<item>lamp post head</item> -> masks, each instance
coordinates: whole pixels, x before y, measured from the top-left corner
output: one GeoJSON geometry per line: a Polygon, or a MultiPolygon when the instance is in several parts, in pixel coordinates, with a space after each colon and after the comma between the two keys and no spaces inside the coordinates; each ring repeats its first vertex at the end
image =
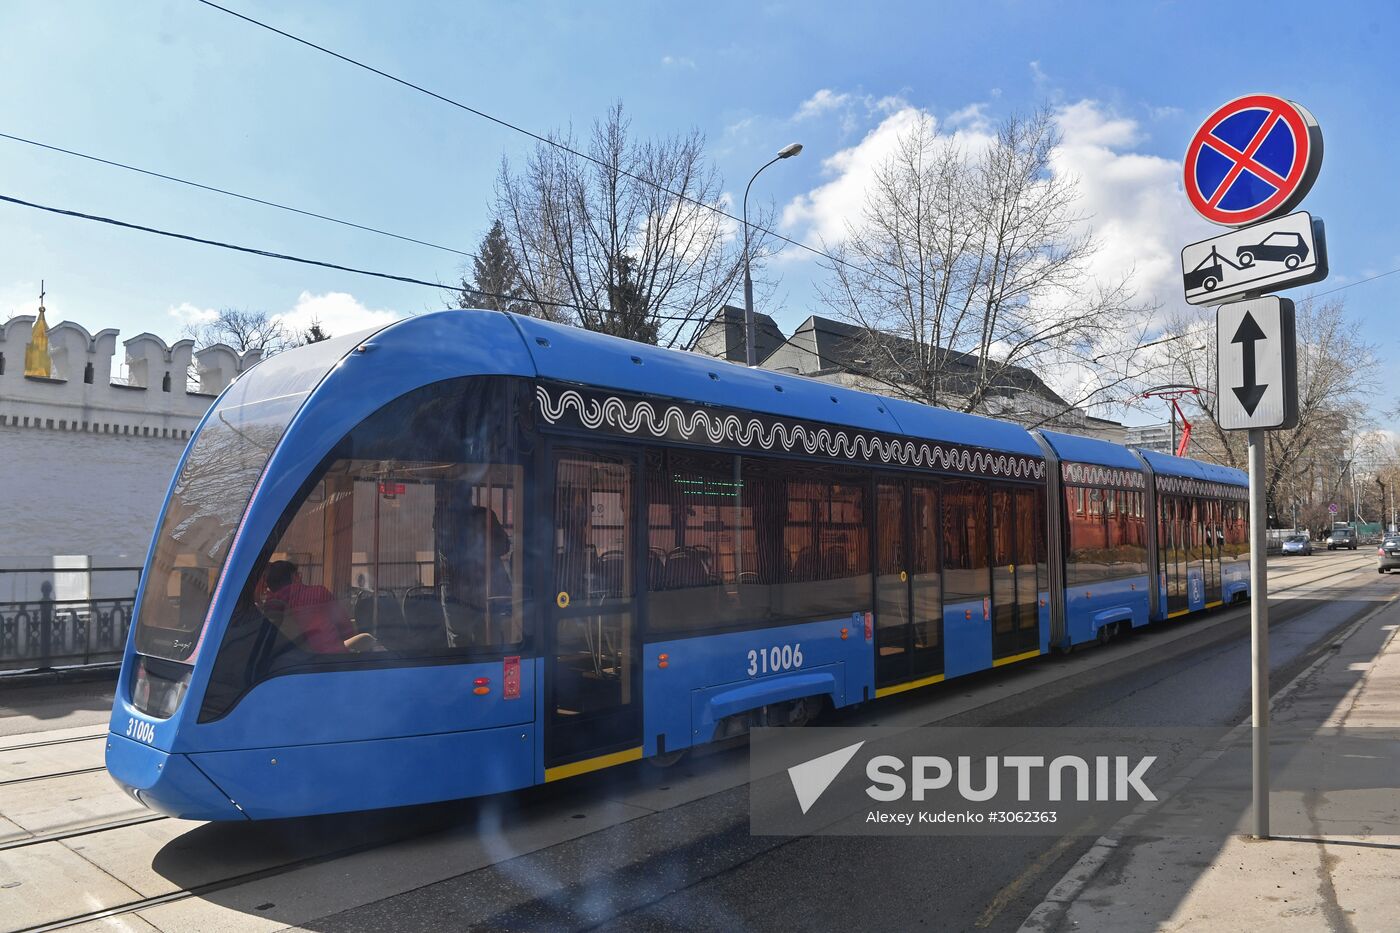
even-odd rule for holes
{"type": "Polygon", "coordinates": [[[802,150],[804,146],[800,143],[793,143],[781,149],[778,153],[778,158],[785,159],[798,155],[802,150]]]}

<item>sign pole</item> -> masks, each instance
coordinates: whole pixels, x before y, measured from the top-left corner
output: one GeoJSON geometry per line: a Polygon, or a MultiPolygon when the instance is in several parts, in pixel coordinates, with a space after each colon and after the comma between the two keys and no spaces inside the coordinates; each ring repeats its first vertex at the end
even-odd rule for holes
{"type": "Polygon", "coordinates": [[[1323,154],[1322,132],[1316,120],[1304,106],[1269,94],[1251,94],[1228,102],[1205,119],[1193,137],[1183,162],[1183,186],[1192,206],[1208,221],[1238,230],[1182,249],[1183,284],[1187,303],[1218,304],[1216,315],[1217,424],[1225,431],[1248,431],[1249,533],[1250,552],[1253,804],[1255,837],[1269,839],[1269,689],[1266,478],[1264,445],[1267,430],[1294,430],[1298,423],[1295,311],[1291,301],[1261,292],[1323,280],[1328,275],[1324,226],[1305,211],[1286,216],[1305,197],[1317,177],[1323,154]]]}
{"type": "Polygon", "coordinates": [[[1251,621],[1253,785],[1254,835],[1261,840],[1269,837],[1269,721],[1270,705],[1268,645],[1268,600],[1266,567],[1267,545],[1267,520],[1264,467],[1265,429],[1253,428],[1248,431],[1248,455],[1250,524],[1251,621]]]}

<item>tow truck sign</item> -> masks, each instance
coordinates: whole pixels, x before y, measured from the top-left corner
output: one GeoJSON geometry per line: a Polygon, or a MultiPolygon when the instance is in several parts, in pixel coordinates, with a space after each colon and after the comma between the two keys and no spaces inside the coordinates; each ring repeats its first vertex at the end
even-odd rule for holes
{"type": "Polygon", "coordinates": [[[1322,221],[1313,219],[1308,212],[1303,211],[1236,230],[1226,234],[1186,246],[1181,253],[1185,299],[1190,304],[1218,304],[1233,298],[1320,281],[1328,276],[1325,236],[1322,221]]]}

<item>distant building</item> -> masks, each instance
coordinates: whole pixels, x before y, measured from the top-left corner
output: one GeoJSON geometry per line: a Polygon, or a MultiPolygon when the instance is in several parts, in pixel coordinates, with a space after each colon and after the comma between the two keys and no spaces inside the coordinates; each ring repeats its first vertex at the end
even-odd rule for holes
{"type": "Polygon", "coordinates": [[[191,339],[169,343],[147,332],[123,341],[126,376],[112,373],[119,331],[107,328],[94,333],[69,320],[49,328],[41,299],[38,315],[19,315],[0,325],[0,442],[7,481],[0,492],[0,568],[106,565],[139,566],[144,560],[161,504],[185,444],[214,399],[235,377],[259,360],[259,352],[240,354],[222,344],[196,351],[191,339]]]}
{"type": "MultiPolygon", "coordinates": [[[[892,388],[871,377],[862,337],[866,332],[856,325],[816,315],[810,316],[786,338],[770,316],[756,313],[758,360],[762,368],[810,377],[868,391],[889,393],[892,388]]],[[[1122,424],[1088,415],[1072,407],[1030,369],[1012,366],[999,374],[982,410],[987,415],[1023,422],[1042,424],[1057,430],[1086,435],[1121,443],[1124,438],[1122,424]]],[[[701,330],[691,349],[721,359],[744,362],[743,310],[727,306],[701,330]]],[[[949,353],[946,363],[950,395],[971,391],[979,360],[969,353],[949,353]],[[966,372],[966,379],[959,380],[959,372],[966,372]]]]}
{"type": "Polygon", "coordinates": [[[1173,454],[1175,450],[1173,426],[1169,421],[1157,424],[1126,427],[1124,431],[1127,445],[1166,454],[1173,454]]]}
{"type": "MultiPolygon", "coordinates": [[[[692,343],[691,350],[731,362],[746,363],[745,314],[743,309],[725,305],[720,312],[703,326],[692,343]]],[[[771,316],[755,312],[755,319],[757,359],[762,362],[784,342],[784,336],[771,316]]]]}

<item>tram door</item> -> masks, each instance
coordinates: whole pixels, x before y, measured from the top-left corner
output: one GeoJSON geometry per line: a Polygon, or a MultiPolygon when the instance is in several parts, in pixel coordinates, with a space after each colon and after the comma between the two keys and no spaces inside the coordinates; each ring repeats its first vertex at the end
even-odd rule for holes
{"type": "Polygon", "coordinates": [[[1161,549],[1163,568],[1166,577],[1167,609],[1169,614],[1185,611],[1189,606],[1187,571],[1189,556],[1188,536],[1190,531],[1188,500],[1178,496],[1167,496],[1162,499],[1164,541],[1167,545],[1161,549]]]}
{"type": "Polygon", "coordinates": [[[636,626],[637,571],[636,562],[636,459],[633,454],[558,449],[554,453],[553,579],[544,653],[546,659],[545,765],[561,777],[582,770],[561,767],[606,755],[629,752],[640,745],[642,697],[636,626]]]}
{"type": "Polygon", "coordinates": [[[1044,494],[1029,488],[994,486],[992,490],[993,555],[992,644],[994,661],[1014,657],[1040,648],[1038,598],[1045,562],[1043,554],[1043,523],[1039,501],[1044,494]]]}
{"type": "Polygon", "coordinates": [[[1224,530],[1222,516],[1222,502],[1214,499],[1205,499],[1201,501],[1205,512],[1206,549],[1205,554],[1205,602],[1208,606],[1222,601],[1221,559],[1224,542],[1224,530]]]}
{"type": "Polygon", "coordinates": [[[941,527],[937,483],[895,479],[877,483],[876,625],[877,687],[898,684],[944,672],[942,632],[942,601],[938,541],[941,527]]]}

